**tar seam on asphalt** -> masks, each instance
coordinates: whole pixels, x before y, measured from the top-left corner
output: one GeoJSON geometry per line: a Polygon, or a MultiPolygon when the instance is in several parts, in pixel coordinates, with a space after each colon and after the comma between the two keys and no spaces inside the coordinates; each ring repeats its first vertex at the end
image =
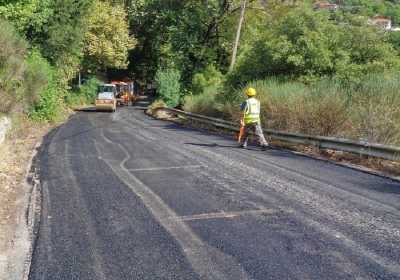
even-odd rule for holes
{"type": "MultiPolygon", "coordinates": [[[[157,195],[147,186],[125,168],[124,164],[130,159],[130,155],[123,146],[119,144],[119,147],[125,152],[125,158],[118,167],[109,163],[106,159],[102,159],[114,172],[135,194],[139,196],[148,209],[158,221],[175,239],[180,245],[184,254],[185,254],[195,271],[205,280],[216,280],[220,279],[243,280],[251,279],[244,270],[242,266],[234,260],[231,256],[223,254],[222,252],[206,244],[182,221],[178,219],[169,219],[169,217],[179,217],[176,213],[163,202],[161,198],[157,195]]],[[[107,143],[113,142],[104,135],[104,130],[101,130],[101,135],[107,143]]],[[[100,154],[99,143],[95,143],[95,147],[100,154]]]]}
{"type": "Polygon", "coordinates": [[[191,221],[200,220],[217,219],[234,218],[247,215],[268,214],[273,214],[278,212],[277,210],[269,209],[261,209],[259,210],[235,211],[231,212],[227,212],[207,213],[194,215],[186,216],[171,217],[170,219],[175,219],[183,221],[191,221]]]}
{"type": "MultiPolygon", "coordinates": [[[[292,208],[287,207],[286,211],[287,210],[291,212],[296,218],[305,222],[310,226],[316,230],[324,234],[341,240],[346,247],[368,258],[372,261],[378,264],[388,270],[394,273],[400,274],[400,265],[372,252],[360,244],[359,244],[350,238],[339,232],[333,229],[324,227],[323,225],[309,218],[292,208]]],[[[219,157],[219,160],[223,161],[233,167],[238,165],[230,159],[223,155],[215,153],[203,148],[199,148],[205,153],[210,153],[214,157],[219,157]]],[[[247,166],[248,171],[253,170],[252,179],[260,182],[266,184],[265,178],[259,177],[259,171],[251,167],[247,166]]],[[[250,190],[261,197],[265,197],[266,195],[250,186],[247,186],[248,190],[250,190]]],[[[271,182],[270,186],[275,183],[271,182]]],[[[291,187],[295,187],[294,185],[291,187]]]]}
{"type": "MultiPolygon", "coordinates": [[[[342,241],[343,245],[351,250],[368,258],[372,261],[382,266],[391,271],[400,273],[399,265],[377,254],[353,240],[349,237],[330,227],[326,227],[325,225],[318,222],[305,216],[304,213],[300,213],[297,210],[294,217],[299,220],[304,220],[305,223],[311,226],[311,227],[325,235],[331,236],[342,241]]],[[[273,180],[271,182],[271,178],[267,181],[265,181],[265,177],[261,176],[260,170],[247,166],[244,167],[258,178],[255,180],[266,185],[271,184],[272,188],[280,194],[285,194],[285,190],[282,190],[282,185],[276,185],[281,183],[285,185],[289,188],[293,187],[297,188],[291,184],[291,181],[273,180]]],[[[221,160],[226,162],[230,166],[240,169],[244,166],[236,166],[234,162],[230,158],[225,155],[222,155],[201,147],[197,147],[197,149],[201,154],[207,158],[211,158],[214,160],[221,160]],[[204,152],[209,153],[209,155],[204,155],[204,152]]],[[[296,175],[302,175],[300,178],[305,179],[310,183],[316,180],[301,174],[296,175]]],[[[252,187],[250,187],[252,191],[265,198],[265,194],[252,187]]],[[[308,203],[313,204],[311,200],[313,197],[310,192],[311,196],[307,197],[307,201],[303,203],[308,206],[308,203]]],[[[160,141],[160,138],[156,138],[152,137],[148,137],[148,139],[160,141]]],[[[170,138],[166,135],[158,135],[159,137],[167,139],[170,138]]],[[[263,163],[273,168],[272,163],[263,163]]],[[[170,131],[172,134],[179,134],[174,131],[170,131]]],[[[346,193],[346,190],[341,190],[341,192],[346,193]]],[[[335,187],[334,185],[330,185],[327,187],[335,187]]],[[[191,153],[197,153],[192,150],[191,153]]],[[[284,171],[289,171],[284,168],[284,171]]],[[[326,182],[321,182],[326,185],[326,182]]],[[[329,215],[329,212],[324,213],[329,215]]],[[[141,136],[145,139],[144,135],[141,136]]],[[[308,191],[304,194],[307,195],[308,191]]],[[[282,166],[280,170],[283,170],[282,166]]]]}
{"type": "MultiPolygon", "coordinates": [[[[400,266],[381,256],[376,254],[350,238],[335,230],[331,228],[327,228],[321,224],[311,219],[300,213],[293,208],[287,208],[286,210],[293,213],[295,217],[299,220],[303,220],[310,226],[321,233],[326,235],[331,236],[335,239],[340,239],[346,247],[355,252],[359,254],[363,255],[372,261],[378,264],[386,269],[395,273],[400,273],[400,266]]],[[[201,151],[201,155],[214,160],[221,161],[225,162],[232,167],[238,168],[238,163],[233,161],[225,156],[200,146],[195,148],[201,151]],[[209,156],[205,155],[209,153],[209,156]]],[[[265,194],[256,190],[256,189],[251,188],[252,191],[261,197],[265,198],[265,194]]],[[[266,184],[265,180],[257,176],[252,178],[261,183],[266,184]]],[[[255,173],[259,174],[259,170],[257,170],[249,166],[245,166],[247,170],[251,169],[255,173]]],[[[380,205],[392,210],[399,211],[391,206],[384,205],[380,205]]],[[[315,179],[306,177],[305,175],[300,176],[304,179],[315,181],[315,179]]],[[[271,167],[276,167],[271,163],[267,163],[263,162],[271,167]]],[[[371,200],[371,202],[381,204],[381,203],[371,200]]],[[[282,170],[283,168],[279,166],[278,170],[282,170]]],[[[340,190],[344,192],[349,193],[345,190],[340,190]]],[[[250,190],[250,186],[248,186],[248,190],[250,190]]],[[[333,188],[335,186],[329,185],[333,188]]]]}
{"type": "Polygon", "coordinates": [[[198,168],[205,167],[202,165],[188,165],[184,166],[180,166],[164,167],[162,167],[146,168],[128,169],[128,171],[132,172],[149,171],[162,171],[166,170],[183,169],[187,169],[198,168]]]}

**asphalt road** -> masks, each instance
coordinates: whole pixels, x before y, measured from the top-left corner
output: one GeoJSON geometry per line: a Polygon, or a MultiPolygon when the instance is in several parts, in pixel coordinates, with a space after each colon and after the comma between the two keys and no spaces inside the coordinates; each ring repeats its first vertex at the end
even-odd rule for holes
{"type": "Polygon", "coordinates": [[[400,279],[400,183],[320,161],[277,150],[260,151],[255,147],[248,150],[239,150],[233,140],[198,130],[193,130],[149,118],[139,108],[121,108],[115,113],[82,112],[75,115],[65,124],[48,135],[43,145],[39,163],[42,186],[42,216],[30,273],[30,280],[49,279],[150,279],[224,279],[228,280],[245,279],[400,279]]]}

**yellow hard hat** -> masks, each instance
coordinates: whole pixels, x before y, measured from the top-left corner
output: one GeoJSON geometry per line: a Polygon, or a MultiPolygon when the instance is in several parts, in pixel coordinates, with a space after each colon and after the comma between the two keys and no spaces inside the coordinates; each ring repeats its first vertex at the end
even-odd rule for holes
{"type": "Polygon", "coordinates": [[[256,94],[256,90],[253,88],[251,87],[246,90],[246,95],[250,97],[255,96],[256,94]]]}

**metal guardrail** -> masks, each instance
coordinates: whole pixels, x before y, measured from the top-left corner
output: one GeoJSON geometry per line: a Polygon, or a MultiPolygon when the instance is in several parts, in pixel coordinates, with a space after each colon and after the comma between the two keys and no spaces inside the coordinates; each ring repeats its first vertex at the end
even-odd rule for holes
{"type": "MultiPolygon", "coordinates": [[[[353,153],[358,155],[374,157],[397,161],[400,160],[400,147],[391,146],[365,142],[359,142],[346,139],[337,138],[333,137],[313,136],[295,133],[284,132],[273,130],[265,130],[265,133],[273,139],[291,143],[299,144],[310,145],[323,149],[330,149],[340,151],[353,153]]],[[[159,108],[163,110],[192,120],[237,132],[239,131],[238,125],[232,122],[220,119],[209,117],[202,115],[169,108],[159,108]]]]}

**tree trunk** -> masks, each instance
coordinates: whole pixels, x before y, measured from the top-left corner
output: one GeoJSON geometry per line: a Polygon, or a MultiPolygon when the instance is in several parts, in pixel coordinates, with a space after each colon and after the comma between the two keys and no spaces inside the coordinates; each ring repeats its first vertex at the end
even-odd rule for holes
{"type": "Polygon", "coordinates": [[[237,29],[236,36],[233,49],[231,63],[229,69],[229,71],[232,71],[236,62],[237,52],[240,39],[241,32],[242,26],[244,19],[246,7],[247,0],[242,0],[241,5],[241,9],[239,21],[237,29]]]}

